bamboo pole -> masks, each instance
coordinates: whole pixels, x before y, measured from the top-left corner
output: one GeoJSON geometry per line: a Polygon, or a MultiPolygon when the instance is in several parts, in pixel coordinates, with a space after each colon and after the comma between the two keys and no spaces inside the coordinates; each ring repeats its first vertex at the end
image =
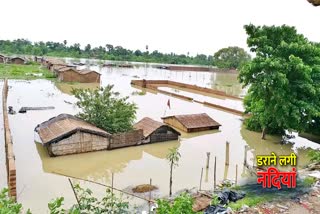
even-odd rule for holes
{"type": "Polygon", "coordinates": [[[207,183],[209,179],[209,172],[208,174],[209,170],[207,169],[206,168],[205,175],[205,182],[207,183]]]}
{"type": "Polygon", "coordinates": [[[199,187],[199,191],[201,191],[202,183],[203,171],[203,167],[201,170],[200,183],[199,187]]]}
{"type": "Polygon", "coordinates": [[[248,145],[245,145],[244,156],[244,165],[247,165],[247,153],[248,145]]]}
{"type": "Polygon", "coordinates": [[[216,189],[216,164],[217,160],[216,162],[216,157],[215,155],[214,168],[214,192],[216,189]]]}
{"type": "Polygon", "coordinates": [[[236,164],[236,173],[235,182],[235,186],[237,186],[237,182],[238,174],[238,164],[236,164]]]}
{"type": "Polygon", "coordinates": [[[206,167],[207,170],[209,168],[210,158],[210,152],[205,153],[207,154],[207,158],[206,167]]]}
{"type": "Polygon", "coordinates": [[[111,184],[111,191],[113,195],[114,180],[114,174],[112,171],[111,184]]]}
{"type": "Polygon", "coordinates": [[[77,195],[72,182],[70,178],[68,178],[70,184],[72,189],[77,202],[80,208],[80,202],[77,195]]]}
{"type": "Polygon", "coordinates": [[[226,142],[226,154],[225,161],[225,165],[229,165],[229,150],[230,144],[227,140],[226,142]]]}
{"type": "Polygon", "coordinates": [[[150,185],[149,198],[148,205],[149,203],[149,214],[151,213],[151,201],[152,193],[150,192],[152,192],[151,188],[152,184],[152,180],[150,177],[150,185]]]}

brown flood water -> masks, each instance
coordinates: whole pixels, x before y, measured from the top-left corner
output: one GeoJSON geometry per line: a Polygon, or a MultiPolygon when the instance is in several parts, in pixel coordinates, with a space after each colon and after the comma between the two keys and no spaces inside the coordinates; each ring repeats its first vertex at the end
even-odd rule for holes
{"type": "MultiPolygon", "coordinates": [[[[211,152],[210,166],[208,171],[204,170],[204,177],[202,183],[202,189],[209,189],[213,187],[213,158],[217,156],[217,181],[221,181],[225,178],[234,179],[236,163],[239,167],[239,182],[244,183],[248,181],[248,176],[243,167],[244,153],[244,146],[249,145],[251,149],[248,153],[248,160],[251,165],[255,154],[268,154],[272,152],[279,154],[289,154],[293,151],[297,151],[299,158],[298,162],[299,166],[305,165],[308,161],[304,147],[320,148],[320,146],[304,138],[296,137],[294,145],[279,145],[279,138],[268,136],[268,140],[260,141],[260,133],[250,132],[243,128],[241,117],[211,108],[206,107],[200,104],[186,101],[158,93],[156,94],[148,92],[144,95],[132,95],[132,93],[139,90],[130,86],[131,79],[168,79],[223,90],[230,94],[239,96],[244,93],[237,81],[237,76],[233,74],[198,72],[177,72],[144,67],[128,69],[124,68],[107,68],[91,67],[102,73],[102,85],[115,84],[114,89],[124,96],[130,96],[130,100],[138,104],[137,121],[146,116],[153,118],[160,121],[160,117],[171,114],[206,113],[222,124],[219,131],[213,131],[190,134],[183,133],[180,141],[174,141],[141,146],[60,157],[50,158],[42,146],[34,142],[35,138],[34,128],[38,124],[61,113],[77,114],[78,110],[73,104],[76,99],[69,94],[72,85],[54,83],[46,80],[23,81],[13,80],[8,81],[10,86],[8,101],[8,105],[12,105],[17,112],[21,106],[55,106],[55,110],[39,111],[30,111],[25,114],[10,115],[10,124],[14,142],[14,150],[16,155],[18,200],[35,213],[47,213],[47,204],[50,200],[59,196],[65,196],[65,204],[76,203],[67,178],[58,174],[64,174],[110,184],[111,175],[113,171],[115,179],[114,184],[116,188],[125,189],[131,186],[147,183],[151,177],[154,185],[159,186],[159,194],[163,196],[169,193],[169,165],[165,158],[169,148],[178,147],[182,156],[178,166],[174,171],[173,191],[199,186],[201,169],[206,163],[206,152],[211,152]],[[230,166],[225,168],[225,141],[230,141],[230,166]],[[171,110],[166,105],[169,97],[171,102],[171,110]]],[[[100,195],[104,188],[81,182],[85,186],[89,186],[100,195]]],[[[4,184],[5,180],[1,173],[0,184],[4,184]]],[[[3,146],[0,151],[2,165],[3,155],[3,146]]]]}

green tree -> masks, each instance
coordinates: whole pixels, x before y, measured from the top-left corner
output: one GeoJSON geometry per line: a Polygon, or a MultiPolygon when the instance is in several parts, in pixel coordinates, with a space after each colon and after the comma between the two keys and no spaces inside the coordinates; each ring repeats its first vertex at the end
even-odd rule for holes
{"type": "Polygon", "coordinates": [[[219,67],[219,68],[223,68],[236,69],[240,68],[240,66],[249,61],[250,61],[251,57],[245,50],[239,47],[229,47],[227,48],[223,48],[218,51],[214,54],[214,59],[215,65],[219,67]]]}
{"type": "Polygon", "coordinates": [[[132,129],[132,125],[134,121],[137,108],[136,104],[128,102],[128,97],[120,97],[118,92],[112,92],[113,85],[109,85],[104,88],[94,90],[86,89],[74,89],[72,92],[78,100],[76,104],[82,110],[77,116],[81,118],[90,123],[94,124],[98,127],[103,129],[110,133],[124,132],[132,129]]]}
{"type": "Polygon", "coordinates": [[[181,155],[178,150],[178,148],[171,148],[170,150],[169,148],[169,152],[167,156],[168,157],[166,157],[170,164],[170,172],[169,189],[169,195],[171,198],[172,194],[172,178],[173,168],[179,165],[178,164],[178,163],[180,159],[181,155]]]}
{"type": "Polygon", "coordinates": [[[311,124],[315,117],[319,116],[320,106],[320,87],[319,83],[320,77],[320,52],[318,47],[309,41],[302,35],[297,33],[294,27],[284,26],[262,26],[246,25],[245,29],[248,35],[247,43],[253,53],[254,51],[256,56],[253,60],[242,67],[239,75],[239,79],[242,84],[250,87],[244,102],[246,112],[252,114],[246,122],[248,128],[257,131],[262,131],[262,139],[264,139],[266,132],[271,133],[282,133],[287,130],[305,131],[311,124]]]}

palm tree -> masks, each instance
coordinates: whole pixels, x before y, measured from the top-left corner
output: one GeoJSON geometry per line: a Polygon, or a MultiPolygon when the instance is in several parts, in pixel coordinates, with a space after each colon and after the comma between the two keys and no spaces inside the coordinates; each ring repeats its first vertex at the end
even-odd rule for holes
{"type": "Polygon", "coordinates": [[[169,190],[170,188],[169,193],[170,198],[172,195],[172,176],[173,168],[177,166],[178,166],[179,158],[180,160],[181,155],[178,150],[178,148],[171,148],[170,150],[169,148],[169,153],[167,155],[166,159],[169,161],[170,165],[170,177],[169,190]]]}

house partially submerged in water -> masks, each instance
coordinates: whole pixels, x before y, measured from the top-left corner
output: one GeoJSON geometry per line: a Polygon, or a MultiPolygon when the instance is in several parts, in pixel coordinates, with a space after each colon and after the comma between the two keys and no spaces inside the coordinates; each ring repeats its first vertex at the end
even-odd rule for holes
{"type": "Polygon", "coordinates": [[[61,114],[44,122],[38,125],[35,130],[39,135],[41,142],[47,149],[50,156],[57,156],[70,154],[74,154],[93,151],[108,149],[110,142],[111,134],[101,129],[74,116],[67,114],[61,114]]]}
{"type": "Polygon", "coordinates": [[[100,78],[101,74],[95,71],[91,70],[86,70],[88,69],[82,70],[77,70],[73,68],[67,67],[63,68],[62,68],[57,72],[58,78],[59,81],[68,82],[90,83],[100,83],[100,78]]]}
{"type": "Polygon", "coordinates": [[[134,123],[134,128],[138,130],[141,129],[143,130],[143,138],[142,143],[150,143],[168,141],[173,140],[177,140],[179,137],[180,133],[166,124],[156,121],[148,117],[146,117],[135,124],[134,123]]]}
{"type": "Polygon", "coordinates": [[[162,118],[164,123],[168,124],[185,132],[196,132],[209,130],[218,129],[221,125],[210,117],[205,113],[201,113],[203,114],[196,114],[180,115],[176,115],[164,117],[162,118]]]}

